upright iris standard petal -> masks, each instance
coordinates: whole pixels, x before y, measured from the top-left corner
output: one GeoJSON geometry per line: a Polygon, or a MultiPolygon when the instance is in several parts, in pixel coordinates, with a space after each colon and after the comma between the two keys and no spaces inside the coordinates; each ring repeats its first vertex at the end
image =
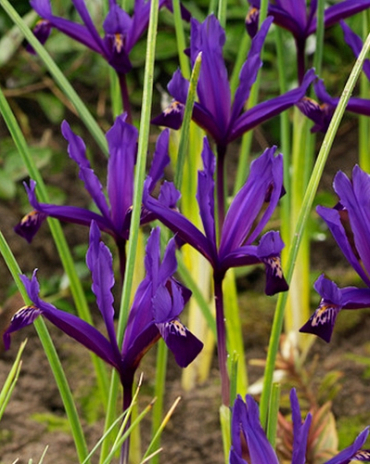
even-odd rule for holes
{"type": "MultiPolygon", "coordinates": [[[[350,222],[353,234],[355,247],[361,259],[367,275],[370,276],[370,245],[369,241],[370,227],[370,217],[369,213],[370,201],[370,175],[365,172],[357,165],[352,172],[352,183],[343,172],[338,172],[335,178],[334,184],[334,188],[340,199],[341,204],[348,212],[350,222]]],[[[366,283],[370,283],[368,278],[366,283]]]]}
{"type": "MultiPolygon", "coordinates": [[[[231,105],[231,94],[226,65],[222,53],[226,35],[214,15],[210,15],[202,24],[193,19],[191,25],[190,57],[193,64],[199,52],[202,52],[202,63],[197,88],[199,99],[194,105],[192,117],[195,122],[212,136],[218,146],[219,153],[225,152],[228,144],[246,132],[297,103],[304,96],[309,85],[315,77],[313,71],[307,74],[306,78],[300,87],[281,96],[260,104],[244,112],[244,108],[249,96],[251,87],[256,79],[258,71],[262,63],[260,56],[265,39],[273,18],[267,18],[261,26],[261,29],[253,39],[250,51],[240,74],[240,82],[233,101],[231,105]]],[[[189,82],[182,77],[181,73],[178,69],[174,74],[168,86],[168,91],[174,99],[170,106],[159,116],[153,119],[153,123],[179,129],[187,96],[189,82]]]]}
{"type": "MultiPolygon", "coordinates": [[[[68,143],[68,154],[77,164],[79,168],[79,176],[101,214],[79,207],[52,205],[38,202],[36,195],[36,183],[31,179],[29,187],[25,185],[30,203],[34,210],[28,215],[15,227],[15,231],[30,242],[46,217],[53,217],[63,221],[89,226],[91,221],[95,221],[100,230],[108,233],[113,236],[120,251],[124,256],[125,243],[129,235],[134,184],[134,169],[136,161],[138,132],[136,128],[126,122],[126,114],[117,117],[112,127],[106,134],[110,154],[108,159],[107,182],[108,202],[102,185],[92,168],[86,154],[86,146],[82,139],[74,133],[66,121],[62,122],[62,133],[68,143]]],[[[169,162],[168,150],[169,146],[169,131],[165,131],[158,139],[152,165],[150,168],[151,180],[148,186],[150,193],[163,175],[164,168],[169,162]]],[[[141,224],[154,219],[146,211],[142,211],[141,224]]]]}
{"type": "Polygon", "coordinates": [[[222,55],[222,51],[226,38],[225,33],[218,20],[214,15],[210,15],[202,24],[193,18],[191,21],[191,37],[190,48],[192,65],[200,52],[202,52],[202,64],[199,77],[197,90],[200,104],[214,119],[219,132],[225,132],[229,124],[230,116],[231,97],[226,66],[222,55]]]}
{"type": "Polygon", "coordinates": [[[157,340],[162,336],[174,354],[176,360],[181,367],[186,367],[199,353],[204,345],[179,321],[179,316],[192,293],[171,276],[176,271],[175,246],[172,239],[161,262],[160,257],[159,227],[154,230],[148,242],[145,264],[147,275],[138,287],[130,313],[121,351],[118,346],[114,325],[114,314],[112,290],[114,282],[111,253],[101,240],[99,226],[93,221],[90,232],[90,242],[86,260],[93,279],[92,289],[94,293],[106,327],[108,339],[92,326],[74,315],[59,310],[39,297],[40,290],[35,271],[31,279],[21,276],[24,285],[32,304],[23,308],[16,313],[4,334],[4,344],[7,350],[10,345],[10,334],[34,322],[37,317],[42,315],[68,335],[83,345],[112,366],[117,369],[123,386],[130,389],[134,373],[142,357],[157,340]]]}
{"type": "Polygon", "coordinates": [[[92,169],[86,155],[86,147],[81,137],[80,137],[73,133],[67,121],[63,121],[61,128],[63,136],[68,142],[68,151],[70,158],[76,162],[80,169],[79,174],[80,179],[84,182],[84,186],[105,218],[109,221],[110,211],[105,196],[103,193],[103,188],[99,180],[92,169]]]}
{"type": "MultiPolygon", "coordinates": [[[[284,245],[278,233],[270,231],[263,236],[257,246],[252,244],[266,225],[274,210],[281,195],[283,174],[281,155],[275,156],[275,147],[266,150],[252,165],[249,178],[231,204],[226,216],[220,235],[220,247],[217,246],[214,221],[215,216],[214,187],[215,156],[210,149],[207,139],[205,139],[202,155],[204,169],[198,173],[198,180],[197,199],[205,233],[205,235],[186,218],[165,201],[156,200],[149,194],[148,189],[144,186],[143,202],[145,207],[149,211],[176,234],[176,239],[189,244],[200,252],[211,264],[215,273],[222,277],[229,268],[259,263],[264,263],[266,270],[266,293],[271,295],[280,291],[285,291],[288,287],[283,275],[280,264],[280,254],[284,245]],[[268,204],[263,213],[260,214],[264,206],[267,198],[268,204]]],[[[148,185],[151,179],[147,179],[148,185]]]]}
{"type": "Polygon", "coordinates": [[[120,364],[121,357],[117,343],[114,325],[114,319],[113,296],[111,290],[114,285],[113,262],[111,253],[101,240],[101,235],[97,224],[93,221],[91,225],[90,232],[89,248],[86,257],[86,262],[91,273],[93,282],[92,287],[93,293],[95,294],[98,307],[102,315],[107,330],[108,336],[117,360],[117,364],[120,364]]]}
{"type": "Polygon", "coordinates": [[[261,53],[268,31],[274,18],[270,17],[263,22],[260,30],[252,41],[248,56],[241,70],[239,78],[239,85],[236,91],[235,97],[232,109],[231,122],[232,123],[237,119],[242,112],[245,104],[248,100],[252,86],[256,80],[260,68],[262,67],[263,63],[261,59],[261,53]]]}
{"type": "Polygon", "coordinates": [[[312,415],[309,413],[302,425],[302,421],[301,414],[297,394],[295,388],[293,388],[290,393],[290,400],[292,412],[293,432],[293,450],[292,461],[295,464],[305,464],[306,460],[306,451],[308,435],[310,427],[312,420],[312,415]]]}
{"type": "MultiPolygon", "coordinates": [[[[250,458],[247,464],[278,464],[278,459],[272,447],[267,438],[259,420],[258,406],[250,395],[247,395],[245,404],[239,395],[235,401],[232,412],[232,451],[242,460],[242,447],[240,443],[240,436],[242,436],[247,445],[250,458]],[[234,442],[236,445],[234,448],[234,442]]],[[[247,462],[243,460],[241,462],[247,462]]]]}
{"type": "Polygon", "coordinates": [[[136,162],[138,132],[135,127],[125,122],[125,114],[116,119],[115,123],[111,129],[107,132],[107,139],[109,150],[107,181],[107,188],[111,209],[111,217],[118,234],[123,234],[123,228],[125,220],[129,210],[132,206],[134,185],[133,180],[134,167],[136,162]]]}
{"type": "Polygon", "coordinates": [[[186,367],[201,351],[203,344],[182,325],[178,318],[190,296],[190,292],[179,283],[172,278],[172,274],[176,271],[175,246],[173,238],[169,243],[162,262],[160,262],[160,256],[159,227],[153,230],[147,245],[145,262],[146,272],[146,277],[139,287],[130,312],[122,350],[122,356],[129,365],[137,365],[142,357],[161,335],[174,354],[177,362],[181,367],[186,367]]]}
{"type": "Polygon", "coordinates": [[[105,36],[104,40],[107,47],[111,52],[108,62],[118,73],[126,74],[133,68],[129,58],[129,53],[125,45],[127,35],[132,25],[132,21],[129,15],[117,5],[115,4],[111,6],[111,7],[103,24],[103,28],[105,32],[105,36]]]}
{"type": "Polygon", "coordinates": [[[214,198],[214,192],[215,188],[214,181],[215,166],[216,168],[215,158],[211,150],[207,139],[204,139],[204,147],[202,155],[204,170],[198,172],[198,187],[196,196],[206,237],[213,243],[216,243],[215,219],[214,216],[215,207],[214,198]]]}
{"type": "Polygon", "coordinates": [[[169,142],[170,132],[167,128],[158,136],[156,144],[156,148],[153,157],[153,161],[150,168],[148,176],[151,180],[151,185],[149,185],[149,191],[153,190],[157,182],[162,178],[165,167],[169,164],[170,160],[169,154],[169,142]]]}
{"type": "MultiPolygon", "coordinates": [[[[214,254],[214,244],[210,243],[203,233],[198,229],[184,216],[179,212],[174,210],[171,206],[152,197],[144,184],[143,201],[145,208],[149,211],[179,237],[182,241],[191,245],[210,261],[212,265],[216,265],[217,258],[214,254]]],[[[147,185],[151,179],[147,179],[147,185]]]]}
{"type": "Polygon", "coordinates": [[[283,170],[282,155],[275,156],[276,146],[269,149],[266,149],[264,153],[251,164],[250,172],[247,181],[235,197],[227,213],[224,224],[220,245],[220,252],[221,256],[229,253],[244,244],[249,244],[255,240],[270,218],[279,200],[282,188],[283,170]],[[268,209],[270,214],[265,216],[262,222],[258,222],[256,228],[256,232],[252,231],[252,227],[265,201],[268,192],[271,192],[270,204],[268,209]],[[245,240],[251,235],[250,240],[245,240]]]}

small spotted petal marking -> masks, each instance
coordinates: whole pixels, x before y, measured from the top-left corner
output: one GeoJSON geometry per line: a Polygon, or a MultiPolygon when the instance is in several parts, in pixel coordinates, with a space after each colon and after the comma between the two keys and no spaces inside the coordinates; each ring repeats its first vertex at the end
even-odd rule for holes
{"type": "Polygon", "coordinates": [[[21,223],[21,225],[24,225],[37,224],[37,223],[39,219],[39,212],[35,210],[33,210],[22,218],[21,223]]]}
{"type": "Polygon", "coordinates": [[[187,330],[183,324],[180,321],[176,320],[172,320],[174,321],[167,322],[165,325],[166,329],[168,329],[169,333],[180,336],[185,337],[187,336],[187,330]]]}
{"type": "Polygon", "coordinates": [[[352,458],[352,460],[365,461],[370,461],[370,450],[359,450],[352,458]]]}
{"type": "Polygon", "coordinates": [[[19,309],[14,315],[11,320],[12,323],[18,319],[21,319],[26,322],[28,318],[33,320],[30,322],[33,322],[34,318],[35,311],[40,311],[37,307],[33,305],[28,305],[30,306],[25,306],[19,309]]]}
{"type": "Polygon", "coordinates": [[[167,115],[173,113],[179,113],[183,110],[181,109],[185,106],[183,104],[177,101],[173,101],[164,111],[164,114],[167,115]]]}
{"type": "Polygon", "coordinates": [[[118,33],[117,32],[114,36],[114,46],[117,52],[119,53],[122,51],[123,47],[123,38],[122,34],[118,33]]]}
{"type": "Polygon", "coordinates": [[[321,303],[319,308],[315,313],[312,318],[311,324],[314,328],[315,327],[319,325],[324,325],[328,323],[334,323],[338,310],[339,309],[331,304],[329,304],[322,302],[321,303]]]}
{"type": "Polygon", "coordinates": [[[272,271],[275,276],[281,279],[283,278],[283,274],[282,270],[280,257],[276,256],[274,256],[265,259],[266,264],[270,267],[272,271]]]}

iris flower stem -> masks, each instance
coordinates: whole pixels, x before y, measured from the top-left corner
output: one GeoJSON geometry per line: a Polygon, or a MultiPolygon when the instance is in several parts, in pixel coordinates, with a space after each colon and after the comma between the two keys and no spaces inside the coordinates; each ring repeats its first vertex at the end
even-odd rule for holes
{"type": "Polygon", "coordinates": [[[221,389],[222,401],[224,405],[228,406],[230,399],[230,384],[227,369],[227,360],[226,337],[223,294],[222,287],[223,278],[215,273],[214,276],[214,289],[216,313],[217,339],[218,353],[219,365],[221,380],[221,389]]]}
{"type": "MultiPolygon", "coordinates": [[[[349,99],[360,74],[363,63],[370,47],[370,34],[369,34],[348,79],[332,118],[327,132],[325,136],[304,196],[297,223],[292,239],[285,271],[286,279],[288,283],[291,281],[294,266],[303,232],[306,226],[309,215],[323,170],[340,123],[349,99]]],[[[285,304],[288,296],[287,292],[279,294],[278,300],[271,332],[264,378],[260,407],[260,415],[262,427],[266,426],[269,410],[269,404],[271,395],[273,376],[279,344],[280,336],[283,325],[285,304]]]]}
{"type": "MultiPolygon", "coordinates": [[[[132,402],[133,378],[131,375],[132,379],[128,381],[126,378],[124,383],[123,381],[123,411],[126,411],[130,406],[132,402]]],[[[129,464],[130,439],[129,435],[128,438],[123,442],[121,450],[120,460],[120,464],[129,464]]],[[[124,434],[128,430],[131,424],[131,417],[129,417],[127,423],[125,427],[124,434]]]]}
{"type": "Polygon", "coordinates": [[[117,246],[119,254],[119,262],[121,279],[121,283],[123,283],[125,274],[126,262],[126,240],[120,240],[117,244],[117,246]]]}
{"type": "Polygon", "coordinates": [[[218,217],[217,215],[219,236],[223,226],[225,215],[225,164],[226,146],[217,145],[217,165],[216,180],[217,202],[217,207],[218,217]]]}
{"type": "Polygon", "coordinates": [[[301,85],[305,72],[305,41],[296,40],[297,56],[297,72],[299,85],[301,85]]]}
{"type": "Polygon", "coordinates": [[[127,85],[126,74],[122,73],[119,73],[118,76],[121,91],[122,99],[122,103],[124,111],[127,113],[127,117],[126,122],[130,124],[132,124],[132,117],[131,108],[127,85]]]}

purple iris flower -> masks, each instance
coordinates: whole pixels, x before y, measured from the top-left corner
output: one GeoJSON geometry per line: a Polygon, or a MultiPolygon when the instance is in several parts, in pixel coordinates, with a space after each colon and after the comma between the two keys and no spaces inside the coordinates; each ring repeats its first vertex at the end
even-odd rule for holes
{"type": "Polygon", "coordinates": [[[128,406],[134,374],[143,356],[158,339],[162,337],[174,355],[179,366],[186,367],[199,353],[204,345],[179,321],[179,316],[192,293],[172,277],[177,268],[174,239],[169,242],[162,261],[160,259],[160,228],[154,229],[147,243],[145,263],[146,276],[138,288],[131,308],[122,346],[118,345],[114,325],[114,314],[112,288],[114,284],[114,277],[112,265],[112,254],[101,240],[99,226],[93,220],[90,231],[90,243],[86,259],[87,264],[92,274],[92,289],[96,297],[97,304],[105,323],[107,336],[101,334],[97,329],[75,315],[59,310],[39,297],[39,284],[34,270],[31,280],[22,274],[21,278],[32,304],[21,309],[14,315],[10,325],[4,334],[4,345],[7,350],[10,345],[10,334],[32,323],[38,316],[42,315],[68,335],[86,347],[118,371],[122,384],[127,391],[128,400],[124,406],[128,406]]]}
{"type": "MultiPolygon", "coordinates": [[[[129,72],[132,67],[129,57],[130,52],[148,26],[151,2],[142,0],[134,0],[134,11],[132,17],[119,6],[115,0],[109,0],[109,11],[103,23],[104,37],[101,37],[93,22],[84,0],[71,0],[83,23],[78,23],[53,15],[50,0],[31,0],[30,4],[42,19],[37,23],[34,33],[43,45],[46,41],[52,28],[55,28],[94,51],[102,55],[111,66],[120,74],[129,72]]],[[[159,8],[166,6],[171,9],[171,3],[167,0],[159,0],[159,8]]]]}
{"type": "MultiPolygon", "coordinates": [[[[136,160],[138,132],[136,128],[126,122],[126,114],[117,117],[113,126],[106,134],[110,155],[108,160],[107,177],[107,189],[108,203],[101,184],[91,167],[86,155],[86,148],[82,138],[73,133],[69,125],[65,120],[62,124],[62,134],[68,142],[68,155],[79,165],[79,175],[100,213],[73,206],[62,206],[40,203],[36,197],[36,182],[31,179],[29,187],[25,184],[30,203],[34,210],[29,214],[15,227],[15,231],[30,242],[46,217],[52,217],[64,221],[90,226],[92,220],[96,221],[99,229],[112,235],[117,245],[120,255],[122,273],[125,265],[125,247],[129,234],[134,185],[134,169],[136,160]]],[[[157,181],[162,177],[164,168],[169,162],[168,150],[169,136],[169,130],[162,132],[157,141],[156,149],[149,174],[151,179],[149,189],[153,190],[157,181]]],[[[148,222],[153,219],[143,212],[141,222],[148,222]]]]}
{"type": "MultiPolygon", "coordinates": [[[[223,156],[228,144],[261,123],[275,116],[296,103],[304,96],[308,87],[315,77],[313,69],[307,73],[300,87],[290,91],[285,94],[259,104],[244,112],[245,105],[248,100],[251,88],[256,79],[259,69],[262,65],[260,54],[267,34],[272,21],[271,17],[267,18],[254,38],[247,58],[240,73],[240,82],[233,103],[231,99],[231,94],[226,65],[222,55],[222,51],[225,40],[225,33],[215,15],[210,15],[202,24],[192,18],[191,23],[190,59],[193,66],[198,54],[202,51],[202,62],[197,89],[199,101],[195,102],[192,117],[195,122],[209,133],[216,142],[219,156],[223,156]]],[[[169,92],[174,99],[173,104],[151,122],[176,129],[181,126],[184,108],[187,97],[189,83],[181,74],[179,69],[174,74],[168,86],[169,92]]]]}
{"type": "MultiPolygon", "coordinates": [[[[329,95],[326,90],[323,81],[319,80],[314,86],[316,94],[319,100],[324,103],[320,104],[311,99],[304,97],[297,105],[302,112],[308,117],[314,121],[315,125],[312,127],[311,132],[315,132],[320,131],[325,133],[327,130],[336,107],[340,98],[334,98],[329,95]]],[[[363,46],[362,39],[349,28],[344,21],[340,21],[346,43],[350,46],[357,59],[363,46]]],[[[347,111],[366,116],[370,116],[370,100],[356,97],[351,97],[348,102],[346,109],[347,111]]],[[[366,59],[363,66],[363,71],[370,81],[370,60],[366,59]]]]}
{"type": "MultiPolygon", "coordinates": [[[[246,401],[245,403],[239,395],[236,399],[232,411],[232,445],[229,460],[229,464],[279,464],[278,458],[273,448],[269,442],[259,420],[259,412],[258,405],[250,395],[246,395],[246,401]],[[247,445],[249,457],[246,457],[243,452],[243,444],[247,445]]],[[[292,414],[294,441],[293,440],[292,464],[304,464],[307,444],[307,440],[312,418],[311,414],[309,413],[303,423],[298,400],[295,389],[292,389],[290,395],[292,414]]],[[[347,464],[352,460],[356,460],[366,462],[370,462],[370,450],[360,450],[367,438],[369,431],[367,426],[357,437],[352,445],[342,451],[336,456],[328,460],[325,464],[347,464]]]]}
{"type": "Polygon", "coordinates": [[[353,170],[351,182],[341,170],[337,174],[334,181],[334,189],[339,197],[339,203],[333,208],[317,206],[317,212],[327,224],[331,232],[349,263],[363,280],[367,288],[346,287],[341,289],[333,282],[321,275],[315,284],[315,288],[322,298],[318,308],[300,331],[317,335],[327,342],[330,341],[337,316],[342,309],[357,309],[370,307],[370,248],[369,244],[370,224],[369,210],[370,176],[356,165],[353,170]]]}
{"type": "Polygon", "coordinates": [[[178,211],[166,205],[166,198],[179,197],[179,193],[172,184],[165,182],[162,187],[160,195],[158,200],[149,195],[149,190],[146,186],[151,184],[151,178],[147,178],[144,188],[144,196],[143,201],[145,208],[175,233],[178,240],[189,244],[200,252],[211,264],[219,279],[222,279],[229,268],[260,263],[264,263],[266,270],[266,294],[271,295],[287,289],[287,285],[282,273],[280,262],[280,253],[284,245],[278,232],[272,231],[265,233],[257,246],[253,244],[261,233],[269,220],[281,196],[283,175],[282,155],[274,156],[276,147],[266,149],[264,153],[252,163],[248,180],[235,197],[226,215],[220,235],[220,243],[218,247],[216,240],[215,220],[214,187],[215,157],[205,137],[202,155],[204,170],[198,173],[198,182],[197,199],[201,218],[203,223],[204,233],[198,229],[185,217],[178,211]],[[266,201],[269,205],[263,210],[266,201]]]}
{"type": "MultiPolygon", "coordinates": [[[[333,115],[339,101],[338,97],[335,98],[330,96],[327,92],[324,85],[323,80],[318,80],[314,85],[315,92],[319,100],[324,102],[320,104],[308,97],[304,97],[297,105],[301,112],[311,119],[315,125],[311,128],[311,132],[316,132],[320,131],[326,133],[333,115]]],[[[350,97],[345,110],[353,113],[366,116],[370,116],[370,100],[357,97],[350,97]]]]}
{"type": "MultiPolygon", "coordinates": [[[[148,26],[150,14],[151,1],[135,0],[133,13],[132,17],[119,6],[116,0],[109,0],[109,11],[103,23],[104,37],[102,37],[93,22],[84,0],[71,0],[83,23],[78,23],[53,15],[50,0],[30,0],[31,7],[43,18],[36,25],[33,32],[43,45],[49,36],[52,28],[57,29],[68,36],[103,56],[106,61],[111,65],[118,74],[124,108],[128,113],[128,121],[131,122],[130,106],[129,97],[125,76],[132,68],[129,56],[132,49],[148,26]]],[[[172,10],[172,2],[168,0],[159,0],[159,8],[166,7],[172,10]]],[[[182,14],[185,19],[190,20],[188,11],[182,7],[182,14]]],[[[29,46],[27,50],[34,53],[33,48],[29,46]]]]}
{"type": "Polygon", "coordinates": [[[229,383],[226,365],[227,357],[222,285],[226,271],[232,267],[263,263],[266,269],[266,293],[270,295],[287,290],[288,287],[283,275],[280,263],[280,254],[284,245],[277,231],[269,231],[263,235],[258,245],[253,245],[270,218],[281,196],[283,173],[282,155],[274,156],[275,148],[268,149],[256,160],[252,163],[248,180],[235,197],[230,206],[220,229],[219,245],[216,238],[214,189],[215,157],[206,137],[202,154],[204,169],[198,173],[198,182],[197,199],[204,232],[195,227],[192,223],[171,205],[175,205],[180,195],[172,183],[163,183],[158,200],[149,195],[150,176],[144,186],[143,202],[146,209],[176,234],[176,239],[179,244],[187,243],[197,250],[209,261],[213,268],[214,292],[216,307],[216,321],[219,363],[222,387],[222,400],[225,405],[229,405],[229,383]],[[266,201],[268,206],[262,210],[266,201]]]}
{"type": "MultiPolygon", "coordinates": [[[[301,82],[303,78],[305,67],[305,61],[304,56],[307,38],[316,32],[317,24],[317,0],[311,0],[308,7],[306,0],[275,0],[268,3],[268,14],[272,16],[276,24],[290,31],[293,35],[296,43],[298,62],[298,71],[299,81],[301,82]]],[[[334,25],[340,21],[364,10],[370,7],[370,0],[345,0],[328,7],[324,10],[324,27],[327,28],[334,25]]],[[[248,31],[253,37],[256,32],[259,16],[260,0],[248,0],[251,8],[246,20],[246,26],[248,31]]]]}

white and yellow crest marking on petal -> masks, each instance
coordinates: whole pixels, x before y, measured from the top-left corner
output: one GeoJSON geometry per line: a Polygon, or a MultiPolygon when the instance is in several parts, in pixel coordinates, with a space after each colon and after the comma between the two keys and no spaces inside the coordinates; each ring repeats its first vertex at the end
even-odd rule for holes
{"type": "Polygon", "coordinates": [[[359,450],[352,459],[355,460],[365,461],[369,461],[370,459],[370,450],[359,450]]]}
{"type": "Polygon", "coordinates": [[[119,53],[122,51],[124,43],[122,34],[118,33],[117,33],[115,34],[114,35],[114,46],[117,52],[119,53]]]}
{"type": "Polygon", "coordinates": [[[188,336],[187,335],[187,331],[185,327],[180,321],[176,320],[173,320],[165,324],[167,330],[168,329],[170,333],[174,334],[184,337],[188,336]]]}
{"type": "Polygon", "coordinates": [[[177,113],[181,112],[181,108],[183,107],[183,104],[177,101],[174,101],[162,112],[166,115],[168,115],[174,112],[177,113]]]}
{"type": "Polygon", "coordinates": [[[338,307],[331,305],[333,304],[322,303],[319,308],[315,313],[312,318],[311,325],[314,327],[321,325],[324,325],[328,323],[333,323],[335,319],[336,315],[338,311],[338,307]]]}
{"type": "Polygon", "coordinates": [[[274,275],[281,279],[283,278],[283,274],[281,265],[281,261],[280,257],[276,256],[274,256],[265,259],[266,264],[270,267],[274,275]]]}

